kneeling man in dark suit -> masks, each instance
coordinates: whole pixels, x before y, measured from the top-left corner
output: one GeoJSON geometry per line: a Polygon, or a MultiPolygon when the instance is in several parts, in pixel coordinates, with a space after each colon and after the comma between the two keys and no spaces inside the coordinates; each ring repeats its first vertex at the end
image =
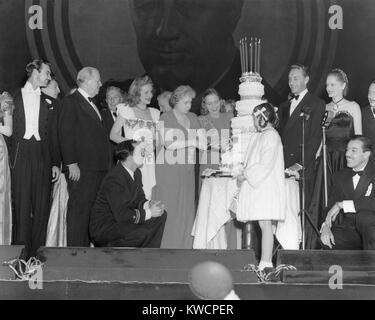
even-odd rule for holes
{"type": "Polygon", "coordinates": [[[90,223],[90,237],[96,246],[125,247],[142,247],[159,248],[161,242],[167,215],[162,204],[154,201],[147,201],[143,192],[141,172],[138,168],[142,166],[143,160],[143,151],[142,144],[132,140],[128,140],[119,144],[116,151],[116,156],[118,160],[117,164],[107,175],[103,181],[91,212],[90,223]]]}
{"type": "Polygon", "coordinates": [[[355,136],[349,141],[346,153],[347,167],[336,174],[333,178],[333,185],[329,199],[329,208],[331,208],[321,229],[321,239],[326,249],[330,248],[337,250],[375,250],[375,173],[373,161],[369,161],[373,146],[370,139],[362,136],[355,136]],[[340,221],[334,224],[336,218],[340,213],[340,221]]]}

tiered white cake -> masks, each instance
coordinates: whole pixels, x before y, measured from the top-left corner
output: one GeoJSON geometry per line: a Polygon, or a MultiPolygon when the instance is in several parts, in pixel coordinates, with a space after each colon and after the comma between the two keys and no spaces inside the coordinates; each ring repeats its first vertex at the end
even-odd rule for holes
{"type": "Polygon", "coordinates": [[[221,161],[220,170],[224,172],[230,172],[234,174],[240,169],[243,163],[245,155],[252,133],[256,132],[253,121],[252,112],[255,107],[260,104],[266,102],[266,100],[262,100],[264,93],[264,87],[261,82],[262,78],[256,73],[246,73],[240,79],[241,83],[239,86],[239,93],[241,100],[236,102],[236,106],[237,116],[231,120],[232,138],[232,143],[231,148],[221,155],[221,161]]]}

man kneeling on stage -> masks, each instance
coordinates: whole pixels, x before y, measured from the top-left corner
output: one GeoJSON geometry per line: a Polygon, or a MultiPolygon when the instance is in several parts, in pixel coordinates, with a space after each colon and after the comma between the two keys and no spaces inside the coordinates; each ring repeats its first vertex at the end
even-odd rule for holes
{"type": "Polygon", "coordinates": [[[104,179],[100,188],[91,212],[90,223],[90,237],[96,246],[125,247],[145,247],[156,248],[160,246],[167,215],[164,210],[164,206],[160,202],[148,201],[145,197],[142,187],[142,176],[139,169],[143,163],[143,157],[144,151],[141,143],[132,140],[128,140],[121,143],[117,146],[116,155],[118,161],[116,166],[110,171],[104,179]]]}
{"type": "Polygon", "coordinates": [[[373,162],[369,160],[373,148],[371,142],[368,138],[361,136],[355,136],[348,142],[346,154],[347,167],[333,176],[333,184],[329,200],[329,204],[328,208],[331,208],[321,229],[321,240],[326,247],[323,249],[348,250],[375,250],[375,171],[373,162]],[[339,214],[343,214],[339,223],[333,224],[339,214]]]}

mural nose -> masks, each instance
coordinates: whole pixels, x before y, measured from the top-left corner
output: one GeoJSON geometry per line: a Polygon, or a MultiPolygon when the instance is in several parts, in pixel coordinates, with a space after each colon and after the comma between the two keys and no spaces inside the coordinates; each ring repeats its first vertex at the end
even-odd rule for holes
{"type": "Polygon", "coordinates": [[[177,37],[178,33],[178,29],[177,25],[176,14],[175,10],[173,10],[173,3],[169,1],[165,5],[164,11],[162,13],[160,18],[160,22],[156,30],[156,33],[159,38],[165,39],[169,39],[177,37]]]}

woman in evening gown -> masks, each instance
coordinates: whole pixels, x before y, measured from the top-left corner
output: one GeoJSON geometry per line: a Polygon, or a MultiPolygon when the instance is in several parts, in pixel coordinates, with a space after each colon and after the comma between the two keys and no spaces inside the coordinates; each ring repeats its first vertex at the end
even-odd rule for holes
{"type": "Polygon", "coordinates": [[[156,136],[156,126],[160,117],[160,111],[154,108],[149,107],[153,94],[153,84],[151,80],[148,76],[144,76],[135,79],[129,89],[128,96],[128,103],[122,103],[117,106],[117,112],[118,116],[112,128],[110,135],[110,139],[116,143],[131,139],[145,143],[145,162],[141,168],[143,189],[147,200],[151,200],[153,189],[156,185],[155,168],[155,158],[154,151],[156,136]],[[125,138],[121,136],[122,126],[125,133],[125,138]]]}
{"type": "Polygon", "coordinates": [[[12,114],[14,106],[12,97],[6,92],[5,92],[0,95],[0,245],[10,245],[11,243],[12,218],[11,201],[10,169],[9,167],[7,146],[3,136],[11,137],[12,133],[12,114]]]}
{"type": "Polygon", "coordinates": [[[201,116],[198,117],[200,124],[206,131],[207,136],[207,140],[209,147],[207,151],[203,151],[200,160],[200,175],[206,168],[218,169],[220,158],[220,151],[221,147],[224,147],[229,144],[230,130],[230,122],[232,114],[230,113],[222,112],[220,96],[215,89],[207,89],[203,94],[201,108],[201,116]]]}
{"type": "MultiPolygon", "coordinates": [[[[231,119],[233,115],[232,111],[226,112],[224,102],[220,97],[219,93],[214,88],[209,88],[203,93],[201,105],[201,114],[198,118],[201,126],[206,132],[208,145],[208,149],[201,152],[199,159],[200,159],[199,168],[199,186],[198,195],[201,195],[202,175],[206,169],[211,169],[215,170],[219,169],[220,159],[220,151],[227,148],[229,144],[231,119]]],[[[237,232],[232,219],[225,226],[228,248],[233,249],[237,249],[237,232]]]]}
{"type": "MultiPolygon", "coordinates": [[[[328,196],[332,183],[332,175],[346,166],[346,160],[345,155],[347,143],[354,134],[362,134],[362,126],[361,111],[359,106],[356,102],[346,100],[345,96],[348,90],[348,79],[345,73],[340,69],[334,69],[327,75],[326,88],[328,95],[332,100],[326,107],[327,116],[326,125],[326,152],[327,184],[328,196]]],[[[316,171],[313,196],[309,209],[309,213],[315,226],[319,229],[325,218],[327,211],[325,204],[324,169],[323,151],[322,145],[318,153],[318,157],[316,161],[316,171]]],[[[307,222],[306,227],[306,248],[310,249],[314,249],[318,247],[318,239],[316,234],[307,222]]]]}
{"type": "Polygon", "coordinates": [[[162,114],[159,123],[163,125],[159,129],[160,139],[162,146],[156,160],[157,164],[156,171],[157,181],[156,194],[155,198],[160,200],[165,206],[168,216],[165,227],[161,247],[165,248],[191,249],[193,239],[191,235],[192,228],[195,217],[195,170],[196,148],[204,149],[207,145],[197,117],[194,113],[189,112],[191,107],[192,100],[195,96],[194,90],[188,86],[180,86],[173,91],[170,100],[170,104],[173,109],[162,114]]]}

